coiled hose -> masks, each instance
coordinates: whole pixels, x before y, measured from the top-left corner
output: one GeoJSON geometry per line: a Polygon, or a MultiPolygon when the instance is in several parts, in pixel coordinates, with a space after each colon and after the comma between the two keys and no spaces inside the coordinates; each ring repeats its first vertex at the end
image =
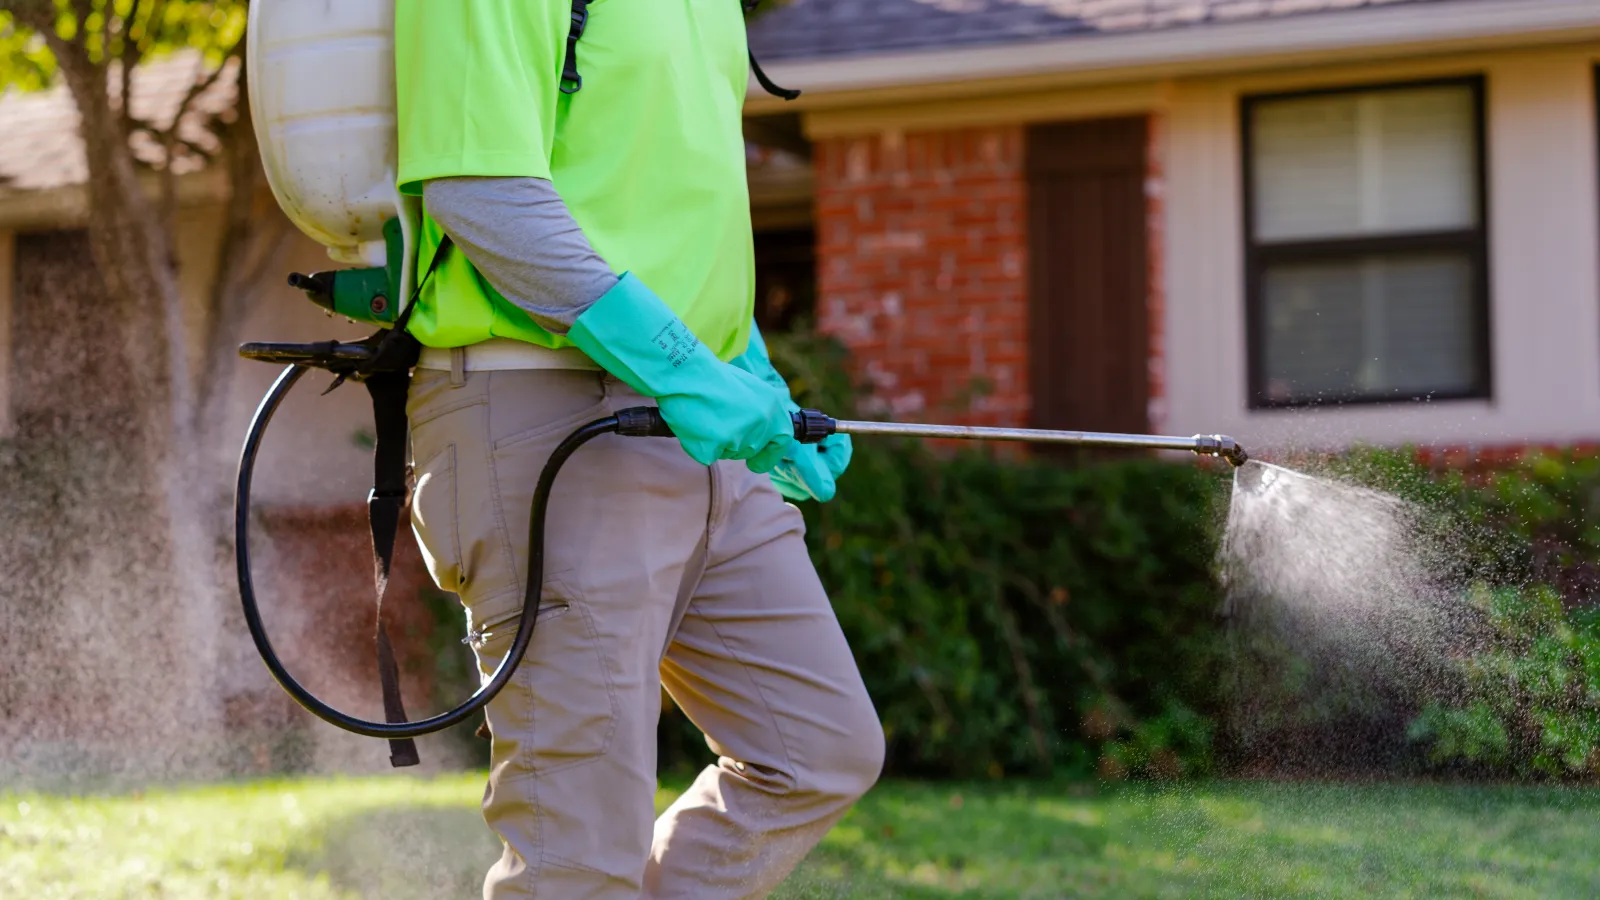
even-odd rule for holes
{"type": "Polygon", "coordinates": [[[545,521],[551,490],[563,465],[580,447],[599,436],[612,433],[633,437],[671,437],[673,432],[655,408],[629,408],[579,427],[557,446],[541,472],[529,513],[528,577],[515,640],[493,674],[466,701],[445,712],[419,721],[392,723],[370,721],[344,713],[318,698],[292,675],[277,654],[266,631],[254,591],[248,541],[253,473],[263,436],[273,416],[297,382],[310,368],[292,364],[279,376],[255,412],[241,453],[236,490],[235,517],[236,564],[242,607],[253,642],[274,679],[300,705],[329,724],[360,735],[391,740],[414,738],[458,725],[486,706],[510,682],[532,639],[542,591],[545,521]]]}

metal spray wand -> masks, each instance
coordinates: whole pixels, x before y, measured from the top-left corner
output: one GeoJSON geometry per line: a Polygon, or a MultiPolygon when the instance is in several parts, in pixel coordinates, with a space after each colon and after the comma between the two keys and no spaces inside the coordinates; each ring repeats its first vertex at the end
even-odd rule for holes
{"type": "Polygon", "coordinates": [[[1248,460],[1248,454],[1233,438],[1222,435],[1200,435],[1185,437],[1032,429],[838,420],[815,410],[803,410],[794,414],[796,437],[803,443],[816,443],[831,434],[913,437],[920,439],[944,439],[1021,442],[1103,448],[1124,448],[1189,451],[1199,455],[1221,457],[1237,468],[1248,460]]]}

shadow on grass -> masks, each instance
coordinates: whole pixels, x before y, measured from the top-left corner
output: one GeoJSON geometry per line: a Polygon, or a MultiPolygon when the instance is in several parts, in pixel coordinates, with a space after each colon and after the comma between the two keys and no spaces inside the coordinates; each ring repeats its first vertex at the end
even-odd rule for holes
{"type": "Polygon", "coordinates": [[[325,875],[334,887],[372,900],[431,900],[480,896],[483,876],[500,854],[499,842],[487,828],[478,810],[430,806],[371,809],[334,820],[290,849],[286,863],[311,875],[325,875]]]}

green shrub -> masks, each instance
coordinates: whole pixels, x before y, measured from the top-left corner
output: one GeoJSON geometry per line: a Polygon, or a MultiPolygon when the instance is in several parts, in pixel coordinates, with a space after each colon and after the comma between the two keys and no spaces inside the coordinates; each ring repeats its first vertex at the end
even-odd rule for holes
{"type": "Polygon", "coordinates": [[[1460,761],[1498,765],[1505,763],[1510,744],[1506,730],[1497,712],[1488,703],[1476,702],[1465,708],[1452,708],[1436,702],[1427,705],[1408,727],[1407,735],[1409,739],[1430,744],[1429,761],[1438,765],[1460,761]]]}
{"type": "MultiPolygon", "coordinates": [[[[1434,562],[1448,583],[1463,585],[1456,643],[1420,689],[1374,690],[1361,679],[1333,680],[1307,660],[1223,631],[1214,565],[1228,498],[1227,475],[1218,467],[1137,459],[1049,462],[980,445],[931,447],[919,442],[863,437],[835,501],[804,504],[810,550],[882,718],[893,773],[964,777],[1059,771],[1167,779],[1202,774],[1273,743],[1342,755],[1341,768],[1395,773],[1417,763],[1463,775],[1573,777],[1600,775],[1600,460],[1573,453],[1542,455],[1482,477],[1425,468],[1412,451],[1360,449],[1317,463],[1320,471],[1398,494],[1427,510],[1418,522],[1445,551],[1434,562]]],[[[831,341],[800,333],[772,339],[772,353],[800,402],[842,417],[859,417],[845,353],[831,341]]],[[[668,702],[658,738],[663,767],[682,770],[709,760],[702,737],[668,702]]],[[[472,675],[464,668],[439,679],[453,687],[472,675]]],[[[441,656],[457,635],[445,628],[441,656]]]]}
{"type": "Polygon", "coordinates": [[[1600,566],[1600,458],[1574,451],[1538,453],[1473,479],[1460,472],[1429,472],[1408,455],[1393,451],[1352,455],[1346,467],[1427,507],[1438,534],[1453,542],[1454,552],[1443,558],[1462,590],[1458,627],[1471,635],[1470,648],[1453,663],[1459,679],[1426,700],[1406,735],[1426,748],[1428,763],[1440,768],[1489,776],[1591,778],[1600,772],[1600,566]]]}
{"type": "Polygon", "coordinates": [[[1465,765],[1496,774],[1571,778],[1600,776],[1600,626],[1600,619],[1590,610],[1570,615],[1553,587],[1531,587],[1474,590],[1471,601],[1494,630],[1487,647],[1460,662],[1469,687],[1463,699],[1430,703],[1412,725],[1408,736],[1429,745],[1430,762],[1441,765],[1465,765]]]}

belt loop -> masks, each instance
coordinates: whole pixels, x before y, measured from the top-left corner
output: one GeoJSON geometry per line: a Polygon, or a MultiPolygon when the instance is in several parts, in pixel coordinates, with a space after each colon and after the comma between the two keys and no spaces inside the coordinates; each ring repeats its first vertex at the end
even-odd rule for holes
{"type": "Polygon", "coordinates": [[[450,372],[450,383],[453,389],[464,386],[466,382],[466,347],[455,347],[450,350],[451,367],[450,372]]]}

